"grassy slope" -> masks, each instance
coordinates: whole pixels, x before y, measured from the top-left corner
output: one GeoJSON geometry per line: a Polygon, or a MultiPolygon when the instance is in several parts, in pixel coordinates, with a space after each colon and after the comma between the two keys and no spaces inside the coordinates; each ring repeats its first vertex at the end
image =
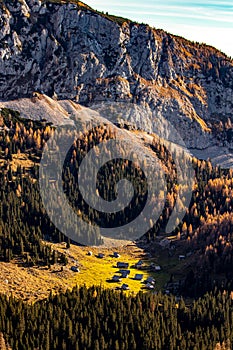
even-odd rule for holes
{"type": "MultiPolygon", "coordinates": [[[[50,270],[45,267],[24,268],[16,261],[9,263],[0,262],[0,292],[10,293],[25,300],[33,301],[45,298],[51,291],[55,293],[77,285],[81,285],[86,284],[88,287],[94,285],[101,285],[105,288],[115,288],[123,283],[127,283],[130,288],[130,293],[136,293],[141,290],[145,290],[143,283],[134,280],[133,278],[136,273],[143,273],[145,279],[149,276],[155,277],[156,283],[156,290],[162,290],[165,284],[169,279],[172,272],[176,279],[182,278],[187,271],[185,266],[187,262],[178,262],[178,255],[183,252],[177,251],[174,257],[168,257],[168,250],[164,250],[157,244],[156,251],[152,258],[149,258],[143,249],[138,248],[135,244],[130,244],[117,248],[108,245],[104,248],[97,248],[79,247],[72,244],[69,250],[62,244],[52,244],[44,241],[44,244],[49,244],[53,246],[51,248],[67,254],[69,263],[61,272],[61,265],[53,265],[50,270]],[[117,261],[124,261],[129,263],[131,273],[128,279],[124,279],[119,283],[113,283],[109,281],[113,275],[118,273],[116,266],[117,261]],[[158,273],[153,273],[145,270],[141,271],[131,267],[141,258],[147,267],[152,262],[162,266],[162,271],[158,273]],[[77,261],[80,268],[80,273],[75,273],[70,270],[71,266],[76,264],[77,261]],[[113,251],[118,251],[122,257],[118,259],[112,257],[113,251]],[[95,256],[100,252],[105,254],[104,259],[100,259],[95,256]],[[93,256],[88,256],[87,253],[90,249],[93,253],[93,256]],[[4,282],[8,279],[8,283],[4,282]]],[[[10,162],[11,168],[15,170],[18,165],[27,168],[33,167],[33,162],[29,160],[26,154],[13,155],[13,161],[10,162]]]]}
{"type": "Polygon", "coordinates": [[[127,283],[130,287],[130,291],[135,293],[139,291],[143,288],[144,284],[133,279],[135,273],[143,273],[145,278],[152,275],[157,279],[158,275],[152,274],[147,271],[141,271],[130,267],[142,258],[145,262],[145,264],[149,264],[149,261],[142,249],[138,248],[133,245],[129,247],[125,246],[118,249],[121,255],[119,259],[114,258],[111,256],[115,249],[103,248],[91,248],[93,252],[93,256],[88,256],[87,253],[90,248],[86,247],[80,247],[73,245],[67,250],[64,244],[52,244],[52,248],[66,253],[69,261],[67,266],[61,271],[61,265],[54,265],[49,269],[45,267],[35,267],[27,268],[20,265],[20,261],[14,261],[10,263],[0,262],[0,293],[12,294],[25,300],[33,301],[45,298],[51,292],[63,291],[76,285],[82,285],[86,284],[87,286],[100,285],[106,288],[115,288],[122,284],[107,282],[118,270],[116,266],[117,261],[124,261],[129,262],[131,273],[130,277],[122,280],[122,283],[127,283]],[[71,271],[71,266],[76,265],[77,261],[81,272],[77,273],[71,271]],[[102,260],[97,257],[98,252],[102,252],[106,255],[102,260]]]}
{"type": "MultiPolygon", "coordinates": [[[[144,286],[144,284],[133,279],[136,273],[142,273],[145,279],[149,276],[155,275],[155,274],[145,271],[138,270],[132,267],[137,261],[141,259],[144,261],[147,266],[150,262],[143,250],[133,245],[113,249],[105,248],[87,248],[89,247],[82,248],[72,245],[67,254],[69,257],[69,268],[74,264],[73,259],[78,262],[80,269],[80,273],[73,273],[69,280],[69,283],[74,284],[92,286],[93,284],[102,286],[105,288],[115,288],[123,283],[127,283],[130,287],[130,291],[135,293],[141,290],[144,286]],[[116,268],[117,261],[121,261],[128,262],[130,267],[131,272],[129,278],[123,280],[119,283],[113,283],[109,281],[115,273],[116,274],[120,270],[116,268]],[[117,259],[112,256],[113,252],[117,250],[120,253],[121,257],[117,259]],[[99,252],[105,254],[103,259],[98,258],[97,256],[99,252]],[[94,254],[88,257],[87,253],[90,249],[94,254]]],[[[64,252],[66,248],[60,248],[59,250],[64,252]]]]}
{"type": "Polygon", "coordinates": [[[142,248],[138,248],[134,243],[116,248],[97,248],[81,247],[73,245],[67,250],[65,244],[53,244],[44,242],[49,244],[55,249],[66,254],[68,258],[68,265],[61,270],[61,265],[54,265],[49,269],[46,267],[35,267],[27,268],[20,266],[20,261],[14,261],[10,263],[0,262],[0,293],[12,294],[24,300],[35,301],[47,297],[50,292],[55,293],[71,288],[77,285],[81,286],[85,284],[87,287],[95,285],[114,289],[123,283],[127,283],[130,287],[130,291],[125,293],[136,293],[140,291],[146,291],[145,286],[142,282],[133,280],[135,273],[142,273],[144,276],[144,280],[149,276],[153,276],[156,281],[155,291],[163,290],[165,284],[169,279],[172,272],[176,280],[183,277],[187,270],[189,258],[182,262],[178,261],[179,250],[173,257],[168,257],[168,251],[157,247],[157,252],[153,258],[149,257],[142,248]],[[109,281],[114,274],[118,274],[118,270],[116,266],[117,261],[129,262],[131,272],[129,278],[123,280],[119,283],[113,283],[109,281]],[[147,270],[139,270],[132,267],[137,261],[142,259],[145,266],[149,266],[151,262],[158,264],[162,267],[162,271],[153,273],[147,270]],[[71,271],[71,267],[77,264],[81,272],[78,273],[71,271]],[[122,257],[117,259],[112,256],[113,251],[118,251],[122,257]],[[106,255],[103,259],[99,259],[96,255],[100,252],[106,255]],[[94,254],[91,256],[86,255],[90,249],[94,254]]]}

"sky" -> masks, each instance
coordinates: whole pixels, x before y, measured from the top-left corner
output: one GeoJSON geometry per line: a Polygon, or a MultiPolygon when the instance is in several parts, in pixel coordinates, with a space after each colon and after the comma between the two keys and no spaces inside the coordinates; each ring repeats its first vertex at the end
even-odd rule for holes
{"type": "Polygon", "coordinates": [[[173,34],[179,35],[191,40],[205,43],[213,46],[225,53],[229,56],[233,57],[233,0],[205,0],[207,1],[195,0],[188,1],[182,0],[119,0],[83,0],[90,6],[95,9],[128,18],[135,21],[145,23],[157,28],[163,29],[173,34]]]}

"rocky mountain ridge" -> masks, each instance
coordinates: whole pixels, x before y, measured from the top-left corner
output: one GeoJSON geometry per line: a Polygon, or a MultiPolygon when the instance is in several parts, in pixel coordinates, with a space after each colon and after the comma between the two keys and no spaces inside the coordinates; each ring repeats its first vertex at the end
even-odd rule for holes
{"type": "Polygon", "coordinates": [[[0,1],[0,99],[4,101],[20,98],[31,97],[34,91],[61,99],[70,99],[88,107],[100,102],[120,102],[141,104],[148,112],[147,123],[153,126],[154,119],[167,118],[178,131],[188,147],[203,149],[210,146],[230,146],[232,137],[226,137],[227,130],[231,128],[231,121],[233,109],[233,61],[222,53],[211,47],[192,43],[184,39],[150,27],[146,25],[110,17],[96,12],[80,2],[68,2],[29,0],[0,1]]]}

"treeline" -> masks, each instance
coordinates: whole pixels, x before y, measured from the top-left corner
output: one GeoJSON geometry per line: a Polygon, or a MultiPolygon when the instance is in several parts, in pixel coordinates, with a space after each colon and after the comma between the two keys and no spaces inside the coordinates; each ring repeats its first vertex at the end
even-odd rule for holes
{"type": "MultiPolygon", "coordinates": [[[[66,258],[42,243],[42,239],[58,242],[66,241],[69,246],[69,239],[56,229],[45,212],[40,196],[38,185],[38,165],[44,144],[54,133],[53,127],[44,121],[38,122],[21,119],[17,113],[3,108],[1,112],[0,128],[0,152],[2,163],[0,170],[0,196],[1,200],[0,213],[0,258],[5,261],[9,261],[15,256],[21,256],[27,264],[42,263],[48,265],[57,262],[66,263],[66,258]],[[26,169],[19,167],[13,171],[12,164],[12,154],[25,153],[30,160],[36,162],[33,167],[26,169]]],[[[201,161],[193,158],[193,164],[196,179],[191,202],[182,224],[178,225],[174,232],[179,240],[184,241],[184,250],[195,252],[198,262],[193,272],[194,278],[197,282],[196,287],[189,291],[188,287],[191,276],[187,276],[187,293],[193,293],[195,297],[214,287],[211,279],[212,273],[225,273],[225,288],[230,289],[233,284],[233,272],[232,248],[233,250],[231,213],[233,206],[233,171],[214,167],[210,161],[201,161]]],[[[111,201],[117,198],[117,183],[125,178],[133,184],[134,195],[128,206],[123,210],[116,213],[102,213],[89,206],[82,197],[77,182],[80,164],[86,155],[92,148],[94,157],[99,157],[97,144],[103,145],[104,152],[111,157],[111,153],[107,146],[109,140],[116,138],[115,129],[105,125],[100,125],[80,134],[68,152],[63,170],[63,189],[71,205],[79,216],[85,221],[108,228],[122,226],[132,221],[143,209],[146,204],[148,193],[148,186],[145,174],[138,164],[122,159],[113,159],[100,168],[97,178],[97,190],[99,195],[106,200],[111,201]]],[[[177,195],[182,188],[177,177],[176,161],[184,169],[188,160],[180,153],[173,154],[166,146],[161,144],[155,137],[151,145],[151,149],[161,161],[162,165],[161,171],[156,174],[158,180],[165,175],[167,184],[167,193],[165,206],[157,222],[146,234],[147,239],[152,245],[156,236],[163,234],[170,216],[175,206],[182,208],[182,202],[177,195]]],[[[93,238],[93,231],[88,232],[81,232],[93,245],[102,242],[98,235],[93,238]]],[[[153,220],[154,212],[158,203],[158,197],[151,200],[150,209],[151,217],[144,220],[153,220]]],[[[85,171],[87,179],[93,175],[91,167],[85,171]]],[[[57,202],[53,205],[62,208],[64,217],[66,212],[61,203],[57,202]]],[[[161,181],[157,181],[157,191],[163,194],[163,188],[159,188],[161,181]]],[[[66,225],[72,226],[67,215],[66,225]]],[[[65,129],[65,135],[70,132],[65,129]]],[[[119,149],[123,155],[124,149],[119,149]]],[[[150,172],[150,166],[145,165],[150,172]]],[[[56,181],[52,186],[57,186],[56,181]]]]}
{"type": "Polygon", "coordinates": [[[197,182],[196,187],[193,193],[193,198],[183,224],[178,227],[176,231],[178,239],[184,240],[183,248],[187,252],[192,252],[196,259],[193,269],[187,277],[185,288],[182,292],[195,297],[202,294],[207,290],[211,290],[216,286],[232,290],[233,286],[233,262],[232,258],[233,252],[232,219],[233,198],[232,194],[233,174],[233,170],[222,170],[218,167],[213,167],[210,162],[196,161],[196,172],[197,182]],[[192,280],[192,286],[189,284],[192,280]]]}
{"type": "Polygon", "coordinates": [[[26,152],[30,155],[40,155],[41,151],[44,146],[46,142],[53,133],[54,129],[51,125],[51,123],[47,123],[45,120],[39,121],[33,121],[29,119],[21,118],[19,112],[6,108],[2,108],[0,112],[0,150],[2,158],[12,160],[12,154],[22,153],[26,152]]]}
{"type": "Polygon", "coordinates": [[[82,287],[80,289],[76,288],[63,294],[52,296],[45,300],[32,305],[1,295],[0,300],[0,313],[5,316],[0,318],[0,330],[11,347],[16,350],[124,350],[213,350],[217,344],[227,344],[230,350],[233,339],[233,306],[232,295],[225,292],[216,292],[208,294],[187,306],[182,299],[178,301],[173,297],[165,296],[161,294],[155,295],[148,293],[140,293],[135,296],[127,296],[122,292],[117,292],[110,290],[103,290],[99,287],[93,287],[89,289],[82,287]]]}
{"type": "MultiPolygon", "coordinates": [[[[221,287],[223,282],[225,288],[231,290],[233,286],[233,245],[231,212],[233,207],[233,170],[224,170],[217,166],[213,166],[210,161],[198,160],[194,158],[191,162],[195,172],[195,185],[193,189],[191,202],[182,223],[178,225],[173,233],[177,235],[178,240],[184,241],[184,252],[191,252],[198,257],[192,272],[187,276],[182,293],[196,297],[217,286],[221,287]],[[215,277],[219,273],[224,274],[223,279],[214,281],[215,277]]],[[[148,187],[146,178],[141,168],[129,161],[115,159],[105,164],[100,170],[97,180],[98,193],[106,200],[116,200],[116,185],[121,179],[125,178],[133,184],[134,196],[128,207],[116,214],[103,214],[89,207],[85,202],[80,193],[77,181],[79,168],[83,158],[93,148],[97,158],[99,154],[96,147],[99,143],[107,145],[107,141],[115,137],[114,131],[103,125],[81,136],[72,146],[66,160],[66,167],[64,173],[64,189],[72,205],[77,208],[79,213],[92,222],[105,227],[118,227],[131,222],[143,209],[146,204],[148,187]]],[[[183,208],[182,197],[183,188],[177,176],[176,162],[183,169],[187,168],[186,163],[190,160],[181,153],[172,152],[154,137],[150,148],[162,162],[162,170],[155,175],[160,179],[165,174],[167,185],[167,192],[165,206],[159,218],[153,227],[146,234],[148,242],[152,244],[156,236],[163,234],[171,214],[176,206],[178,211],[183,208]],[[182,193],[178,199],[178,192],[182,193]]],[[[159,199],[155,197],[149,209],[152,216],[143,220],[153,220],[154,212],[159,199]]],[[[92,169],[87,169],[86,176],[92,176],[92,169]]],[[[164,188],[155,189],[163,194],[164,188]]],[[[147,171],[153,171],[153,167],[148,166],[147,171]]],[[[105,145],[106,154],[109,150],[105,145]]],[[[124,155],[124,148],[120,152],[124,155]]]]}
{"type": "Polygon", "coordinates": [[[66,258],[64,254],[59,253],[43,243],[42,239],[52,240],[56,242],[67,241],[64,236],[59,233],[52,225],[43,208],[39,195],[38,185],[34,181],[30,174],[24,174],[19,168],[17,173],[13,175],[11,170],[0,172],[0,196],[1,200],[0,211],[0,259],[7,262],[16,256],[21,256],[24,262],[31,266],[38,263],[48,265],[56,263],[66,263],[66,258]]]}
{"type": "Polygon", "coordinates": [[[38,175],[38,165],[34,164],[34,166],[27,169],[18,166],[16,170],[12,166],[12,155],[15,154],[25,153],[32,162],[40,159],[42,147],[53,131],[52,127],[47,123],[27,120],[20,118],[18,113],[7,109],[2,109],[0,123],[0,157],[2,161],[0,169],[0,197],[1,201],[0,208],[0,260],[9,261],[16,256],[20,256],[27,265],[41,264],[50,265],[56,263],[66,264],[67,260],[65,255],[53,250],[42,242],[42,239],[53,240],[57,242],[68,241],[65,237],[54,228],[46,214],[41,202],[37,181],[38,175]]]}

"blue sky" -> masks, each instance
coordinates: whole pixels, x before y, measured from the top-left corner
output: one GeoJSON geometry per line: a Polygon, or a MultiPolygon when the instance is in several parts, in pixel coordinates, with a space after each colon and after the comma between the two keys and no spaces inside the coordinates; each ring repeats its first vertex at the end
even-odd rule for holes
{"type": "Polygon", "coordinates": [[[92,7],[101,11],[107,11],[112,14],[119,15],[141,22],[147,23],[156,28],[161,28],[175,34],[177,34],[192,40],[206,43],[216,47],[233,58],[233,0],[210,0],[204,1],[198,0],[194,1],[170,0],[130,0],[126,1],[120,0],[86,0],[85,2],[92,7]]]}

